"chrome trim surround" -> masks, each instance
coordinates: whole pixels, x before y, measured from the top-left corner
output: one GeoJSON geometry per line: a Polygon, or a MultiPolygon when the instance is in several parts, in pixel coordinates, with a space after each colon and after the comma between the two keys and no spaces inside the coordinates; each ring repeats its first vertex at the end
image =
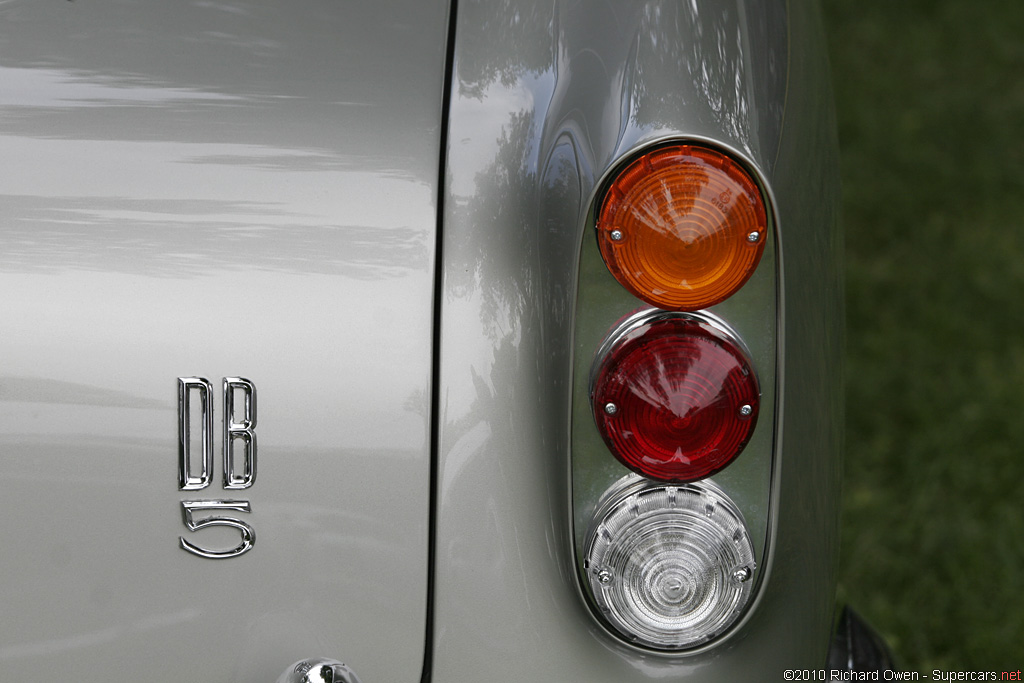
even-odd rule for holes
{"type": "MultiPolygon", "coordinates": [[[[709,328],[719,336],[736,346],[749,361],[749,366],[758,382],[760,379],[749,349],[739,335],[720,317],[707,311],[692,312],[670,311],[654,308],[648,308],[637,312],[627,317],[615,326],[608,334],[597,350],[592,361],[589,379],[589,394],[592,400],[596,380],[603,361],[616,346],[628,340],[631,334],[643,327],[663,320],[678,319],[688,320],[709,328]]],[[[615,412],[615,406],[610,411],[606,405],[605,410],[611,414],[615,412]]]]}

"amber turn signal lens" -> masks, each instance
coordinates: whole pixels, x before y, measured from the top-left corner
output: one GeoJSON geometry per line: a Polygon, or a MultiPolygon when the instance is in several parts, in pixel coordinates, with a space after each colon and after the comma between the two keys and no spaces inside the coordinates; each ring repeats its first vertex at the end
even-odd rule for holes
{"type": "Polygon", "coordinates": [[[718,304],[738,290],[756,269],[767,239],[767,214],[761,193],[749,175],[735,161],[715,150],[688,144],[679,144],[655,149],[634,160],[614,179],[602,198],[597,224],[600,251],[612,275],[635,296],[661,309],[691,311],[718,304]]]}

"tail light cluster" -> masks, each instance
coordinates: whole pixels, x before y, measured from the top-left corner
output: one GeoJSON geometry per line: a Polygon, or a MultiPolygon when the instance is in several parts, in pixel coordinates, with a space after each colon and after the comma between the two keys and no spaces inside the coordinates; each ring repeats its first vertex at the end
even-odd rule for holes
{"type": "MultiPolygon", "coordinates": [[[[653,148],[622,167],[606,184],[593,213],[603,275],[586,268],[594,250],[584,244],[578,316],[599,329],[599,301],[613,302],[611,316],[626,313],[604,328],[604,338],[587,354],[577,326],[577,358],[592,358],[585,389],[577,379],[576,403],[586,403],[592,418],[587,426],[575,408],[573,469],[578,551],[584,587],[603,624],[631,644],[670,653],[689,652],[719,638],[742,615],[752,598],[756,560],[755,535],[763,547],[766,532],[752,533],[740,508],[722,486],[706,478],[727,469],[750,443],[762,411],[762,391],[755,363],[743,339],[726,320],[731,309],[753,329],[771,328],[769,348],[759,349],[760,357],[774,357],[774,268],[762,278],[761,295],[737,295],[755,273],[771,238],[766,201],[755,178],[728,155],[700,144],[672,144],[653,148]],[[608,295],[587,293],[588,283],[608,295]],[[618,284],[601,283],[610,274],[618,284]],[[595,429],[601,440],[588,436],[595,429]]],[[[766,502],[768,481],[750,483],[750,473],[770,474],[771,438],[766,439],[768,468],[750,467],[737,486],[741,491],[762,490],[746,499],[766,502]]]]}

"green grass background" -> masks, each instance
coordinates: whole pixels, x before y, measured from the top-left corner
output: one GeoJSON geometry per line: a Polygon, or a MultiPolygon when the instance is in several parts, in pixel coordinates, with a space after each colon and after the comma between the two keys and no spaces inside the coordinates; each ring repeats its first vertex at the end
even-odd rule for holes
{"type": "Polygon", "coordinates": [[[907,671],[1024,669],[1024,193],[1024,1],[822,0],[838,109],[847,251],[847,452],[839,599],[850,602],[885,636],[907,671]]]}

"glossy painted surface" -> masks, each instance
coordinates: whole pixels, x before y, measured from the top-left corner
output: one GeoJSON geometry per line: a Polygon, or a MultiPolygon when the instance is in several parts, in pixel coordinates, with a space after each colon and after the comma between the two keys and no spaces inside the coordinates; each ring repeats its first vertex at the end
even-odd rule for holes
{"type": "MultiPolygon", "coordinates": [[[[446,9],[421,2],[75,0],[0,0],[0,325],[0,551],[0,680],[37,680],[40,666],[74,673],[78,680],[271,681],[299,658],[342,658],[365,681],[419,680],[426,623],[430,422],[438,421],[437,535],[430,681],[496,681],[776,680],[784,668],[818,667],[824,660],[834,588],[840,397],[835,152],[820,28],[809,5],[717,0],[593,3],[459,2],[445,192],[437,417],[429,414],[433,257],[446,9]],[[671,138],[717,141],[760,171],[776,200],[782,280],[779,422],[771,547],[756,605],[731,639],[718,648],[685,658],[666,658],[623,646],[594,622],[578,593],[569,496],[570,401],[579,252],[595,187],[610,167],[639,146],[671,138]],[[259,478],[246,490],[203,489],[212,497],[249,500],[256,546],[235,560],[205,560],[180,551],[181,503],[199,496],[177,489],[177,377],[252,379],[259,395],[259,478]]],[[[240,535],[205,530],[204,543],[229,549],[240,535]]],[[[752,318],[738,311],[729,320],[740,329],[752,318]]]]}
{"type": "MultiPolygon", "coordinates": [[[[832,611],[840,444],[840,364],[836,154],[824,53],[815,9],[805,3],[705,2],[678,3],[653,1],[614,4],[461,2],[459,6],[449,141],[442,298],[439,482],[433,681],[474,681],[484,669],[492,681],[553,680],[619,683],[644,680],[777,680],[786,668],[820,667],[825,660],[832,611]],[[606,170],[637,146],[669,138],[712,140],[737,152],[763,175],[777,202],[781,278],[778,431],[778,476],[774,478],[773,534],[757,603],[733,636],[719,647],[687,657],[663,657],[623,646],[594,623],[578,595],[569,507],[570,390],[577,261],[591,197],[606,170]]],[[[750,320],[739,310],[731,322],[750,320]]]]}
{"type": "Polygon", "coordinates": [[[427,591],[431,336],[437,172],[447,8],[438,2],[371,3],[112,0],[60,1],[10,0],[0,3],[0,405],[0,680],[44,680],[40,667],[83,681],[272,681],[295,660],[315,656],[343,659],[366,681],[419,681],[423,662],[427,591]],[[221,377],[248,377],[258,392],[259,476],[249,489],[224,491],[220,483],[221,377]],[[178,491],[178,377],[207,377],[214,387],[215,471],[211,488],[178,491]],[[224,550],[240,542],[238,532],[226,528],[188,532],[182,521],[181,500],[245,499],[253,512],[232,512],[256,531],[253,549],[232,560],[207,560],[180,550],[179,537],[224,550]]]}

